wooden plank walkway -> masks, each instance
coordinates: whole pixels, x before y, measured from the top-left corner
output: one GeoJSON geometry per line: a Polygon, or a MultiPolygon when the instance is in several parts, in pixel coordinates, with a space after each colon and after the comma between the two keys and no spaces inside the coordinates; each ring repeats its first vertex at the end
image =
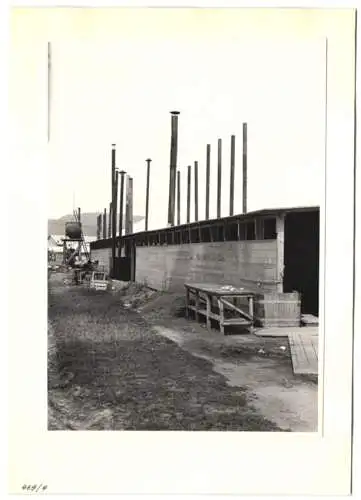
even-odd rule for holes
{"type": "MultiPolygon", "coordinates": [[[[266,327],[268,328],[264,328],[256,329],[254,332],[255,335],[262,337],[288,337],[289,331],[290,333],[290,328],[284,327],[266,327]]],[[[291,330],[294,330],[293,326],[291,330]]]]}
{"type": "Polygon", "coordinates": [[[300,374],[318,375],[318,333],[308,331],[312,328],[303,328],[302,332],[298,331],[293,331],[288,335],[292,358],[293,370],[295,374],[300,374]]]}
{"type": "Polygon", "coordinates": [[[306,326],[318,326],[319,322],[318,317],[315,316],[310,314],[304,314],[302,315],[301,316],[301,323],[306,326]]]}
{"type": "Polygon", "coordinates": [[[306,326],[308,327],[290,328],[283,327],[277,328],[269,328],[259,329],[254,332],[256,336],[265,337],[288,337],[292,358],[293,370],[295,374],[308,374],[317,375],[318,371],[318,327],[312,326],[306,326]]]}

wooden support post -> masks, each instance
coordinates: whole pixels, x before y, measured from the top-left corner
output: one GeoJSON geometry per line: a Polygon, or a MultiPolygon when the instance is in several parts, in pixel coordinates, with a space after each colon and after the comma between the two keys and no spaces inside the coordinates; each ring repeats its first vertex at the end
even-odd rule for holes
{"type": "Polygon", "coordinates": [[[206,321],[207,329],[210,330],[211,328],[211,317],[210,319],[211,311],[211,298],[209,294],[206,294],[206,306],[207,310],[206,321]]]}
{"type": "Polygon", "coordinates": [[[235,166],[235,137],[233,134],[231,137],[231,147],[230,168],[230,203],[229,214],[231,217],[234,213],[234,188],[235,166]]]}
{"type": "Polygon", "coordinates": [[[189,225],[190,221],[190,212],[191,194],[191,166],[188,166],[187,188],[187,222],[189,225]]]}
{"type": "Polygon", "coordinates": [[[280,283],[277,284],[277,293],[283,293],[283,287],[284,265],[284,242],[285,220],[285,215],[284,213],[277,216],[276,221],[277,243],[277,279],[280,283]]]}
{"type": "Polygon", "coordinates": [[[219,299],[217,299],[219,310],[219,324],[221,333],[224,335],[225,332],[224,327],[224,307],[223,302],[219,299]]]}
{"type": "Polygon", "coordinates": [[[250,317],[254,320],[254,301],[253,296],[250,296],[249,299],[249,313],[250,317]]]}
{"type": "Polygon", "coordinates": [[[209,210],[210,190],[210,165],[211,145],[207,143],[207,148],[206,169],[206,199],[205,216],[206,220],[209,220],[209,210]]]}
{"type": "Polygon", "coordinates": [[[198,219],[198,163],[196,160],[194,163],[194,182],[195,184],[194,189],[195,189],[194,193],[195,199],[194,204],[195,216],[195,220],[197,223],[198,219]]]}
{"type": "Polygon", "coordinates": [[[200,301],[199,292],[197,289],[195,292],[195,317],[196,321],[199,321],[199,309],[200,301]]]}
{"type": "Polygon", "coordinates": [[[190,292],[188,287],[186,287],[186,305],[185,303],[186,309],[186,318],[189,318],[189,313],[190,297],[190,292]]]}
{"type": "Polygon", "coordinates": [[[221,193],[222,185],[221,187],[222,181],[222,139],[218,139],[218,169],[217,190],[217,218],[221,218],[221,193]]]}
{"type": "Polygon", "coordinates": [[[255,220],[255,239],[258,240],[263,240],[264,238],[264,221],[262,218],[258,217],[255,220]]]}

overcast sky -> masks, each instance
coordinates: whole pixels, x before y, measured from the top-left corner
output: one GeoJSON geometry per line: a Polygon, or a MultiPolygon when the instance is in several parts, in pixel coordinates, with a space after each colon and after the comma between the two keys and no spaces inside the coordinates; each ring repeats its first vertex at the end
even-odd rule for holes
{"type": "MultiPolygon", "coordinates": [[[[248,122],[248,210],[266,208],[321,204],[324,169],[325,97],[325,43],[321,40],[272,39],[250,40],[203,36],[192,40],[168,37],[135,39],[119,36],[116,40],[102,42],[89,39],[57,40],[52,43],[52,105],[51,140],[48,147],[48,217],[59,217],[72,211],[75,192],[75,205],[86,211],[100,211],[109,206],[110,192],[111,143],[117,144],[117,165],[134,177],[134,214],[145,215],[145,158],[151,157],[150,228],[164,227],[167,223],[171,110],[180,110],[178,164],[182,176],[181,219],[185,222],[186,200],[186,166],[197,160],[199,164],[199,219],[204,218],[206,144],[212,144],[210,216],[216,216],[217,138],[223,139],[222,216],[229,213],[229,193],[230,135],[236,136],[235,214],[242,210],[242,122],[248,122]]],[[[23,59],[18,61],[18,69],[32,50],[32,64],[36,67],[41,102],[44,112],[46,107],[46,46],[34,49],[23,47],[23,59]]],[[[38,126],[46,131],[45,111],[38,126]]],[[[20,126],[27,128],[31,124],[22,118],[20,126]]]]}

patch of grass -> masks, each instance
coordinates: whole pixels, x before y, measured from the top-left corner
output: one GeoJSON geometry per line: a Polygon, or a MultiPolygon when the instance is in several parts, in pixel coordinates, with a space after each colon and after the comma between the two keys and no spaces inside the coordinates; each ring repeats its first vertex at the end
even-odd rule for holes
{"type": "Polygon", "coordinates": [[[49,316],[55,337],[56,361],[62,384],[49,387],[49,429],[99,429],[168,430],[206,430],[275,431],[280,430],[274,423],[262,417],[248,402],[245,390],[228,386],[223,376],[214,372],[211,363],[187,353],[174,343],[153,331],[148,323],[135,312],[122,309],[117,298],[110,294],[93,293],[79,286],[64,293],[49,294],[49,316]]]}

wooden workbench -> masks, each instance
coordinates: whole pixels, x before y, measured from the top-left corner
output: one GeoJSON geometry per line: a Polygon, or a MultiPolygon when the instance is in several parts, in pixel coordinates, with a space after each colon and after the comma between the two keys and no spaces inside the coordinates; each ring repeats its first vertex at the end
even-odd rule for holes
{"type": "Polygon", "coordinates": [[[197,322],[201,314],[206,317],[207,328],[211,329],[211,319],[216,320],[219,324],[221,333],[224,334],[224,326],[245,326],[253,330],[254,320],[254,293],[246,289],[222,285],[213,284],[185,283],[186,293],[186,313],[189,318],[189,311],[194,311],[197,322]],[[248,310],[247,312],[234,304],[235,299],[247,299],[248,303],[248,310]],[[233,312],[237,316],[230,318],[225,317],[225,310],[233,312]],[[214,301],[218,307],[218,314],[212,308],[214,301]],[[201,301],[205,302],[205,307],[201,305],[201,301]],[[191,301],[194,297],[194,303],[191,301]]]}

